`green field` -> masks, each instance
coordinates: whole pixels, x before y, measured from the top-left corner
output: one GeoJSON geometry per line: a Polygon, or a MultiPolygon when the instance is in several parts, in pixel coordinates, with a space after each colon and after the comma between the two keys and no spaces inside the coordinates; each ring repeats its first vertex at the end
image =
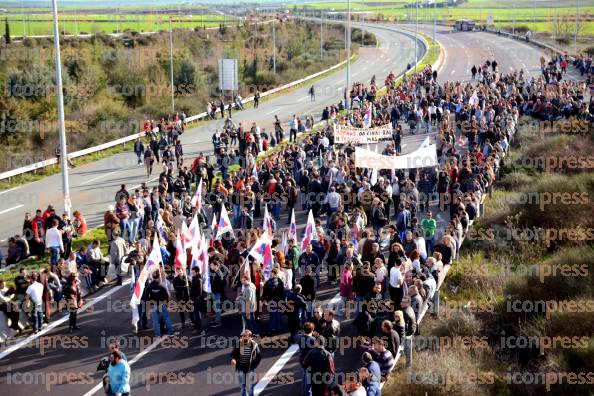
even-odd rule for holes
{"type": "MultiPolygon", "coordinates": [[[[112,14],[86,14],[69,12],[59,14],[60,30],[69,34],[94,33],[113,33],[119,31],[129,30],[141,32],[147,32],[163,30],[167,30],[169,25],[169,15],[161,14],[139,14],[135,15],[129,14],[120,15],[112,14]]],[[[48,13],[40,14],[7,14],[3,16],[8,20],[11,36],[21,36],[24,32],[26,36],[49,35],[53,33],[52,17],[48,10],[48,13]]],[[[199,15],[171,15],[173,29],[192,29],[198,27],[209,27],[218,26],[225,21],[227,25],[236,21],[218,14],[209,14],[199,15]]],[[[3,21],[1,30],[4,34],[3,21]]]]}
{"type": "MultiPolygon", "coordinates": [[[[562,16],[573,20],[576,14],[575,1],[562,0],[558,1],[518,1],[513,2],[509,1],[500,2],[489,0],[472,0],[455,7],[437,8],[430,7],[418,8],[418,18],[422,21],[433,21],[435,14],[439,22],[451,22],[460,18],[474,19],[480,24],[486,24],[488,16],[492,16],[496,26],[511,26],[515,19],[516,26],[524,25],[532,29],[536,26],[536,32],[551,31],[551,22],[555,17],[562,16]],[[534,26],[534,18],[538,22],[534,26]],[[532,8],[535,3],[537,8],[532,8]]],[[[410,1],[373,0],[373,3],[360,1],[351,3],[351,12],[370,12],[388,19],[402,22],[415,19],[416,15],[416,9],[405,7],[406,3],[415,3],[410,1]]],[[[580,5],[581,34],[594,35],[594,1],[585,1],[581,0],[580,5]]],[[[334,11],[343,11],[347,9],[347,2],[312,2],[303,6],[307,9],[334,11]]]]}

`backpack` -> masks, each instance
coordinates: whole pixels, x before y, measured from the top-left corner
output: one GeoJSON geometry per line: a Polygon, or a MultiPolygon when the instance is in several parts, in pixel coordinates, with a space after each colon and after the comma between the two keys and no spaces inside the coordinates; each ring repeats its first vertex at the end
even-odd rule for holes
{"type": "Polygon", "coordinates": [[[279,250],[275,250],[274,253],[277,262],[283,269],[285,266],[285,257],[284,253],[279,250]]]}
{"type": "Polygon", "coordinates": [[[371,325],[372,321],[371,317],[367,311],[358,314],[356,318],[353,323],[361,335],[369,335],[371,331],[371,325]]]}

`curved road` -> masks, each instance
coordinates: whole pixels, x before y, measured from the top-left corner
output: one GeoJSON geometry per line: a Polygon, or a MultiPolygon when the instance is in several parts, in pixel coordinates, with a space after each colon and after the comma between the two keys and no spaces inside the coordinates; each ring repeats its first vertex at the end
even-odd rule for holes
{"type": "MultiPolygon", "coordinates": [[[[88,344],[83,348],[54,344],[41,353],[39,346],[34,344],[20,348],[7,356],[0,355],[0,387],[10,386],[11,395],[35,396],[49,393],[44,381],[59,373],[85,374],[77,381],[50,387],[51,393],[72,395],[101,394],[100,390],[88,393],[102,378],[95,371],[98,360],[105,355],[106,336],[123,336],[127,344],[123,349],[133,362],[134,395],[156,394],[160,395],[175,392],[176,396],[198,394],[221,395],[238,394],[229,359],[230,349],[216,341],[227,341],[241,330],[240,318],[231,312],[223,317],[223,326],[209,331],[209,335],[221,338],[200,338],[186,329],[182,330],[182,345],[157,346],[146,338],[145,351],[139,353],[138,337],[131,333],[130,312],[115,312],[114,307],[129,302],[129,289],[125,286],[119,289],[111,288],[92,298],[96,302],[93,311],[78,315],[82,329],[75,334],[85,338],[88,344]],[[156,383],[148,387],[140,374],[151,372],[156,383]],[[17,374],[32,371],[33,376],[25,378],[17,374]],[[148,345],[154,345],[154,350],[146,352],[148,345]],[[173,387],[173,378],[178,384],[173,387]]],[[[539,51],[525,44],[483,33],[449,33],[440,31],[437,38],[444,45],[446,60],[438,74],[442,80],[467,80],[471,65],[495,57],[503,68],[523,68],[532,74],[539,71],[539,51]]],[[[92,226],[99,224],[105,207],[113,202],[113,196],[121,182],[132,187],[145,180],[143,169],[137,168],[133,154],[124,153],[75,169],[71,176],[73,207],[84,212],[92,226]]],[[[345,74],[344,70],[315,83],[319,99],[312,107],[305,87],[263,103],[258,110],[248,110],[234,115],[238,120],[258,121],[268,128],[275,113],[285,122],[293,113],[308,114],[314,106],[316,118],[322,105],[337,102],[344,88],[345,74]]],[[[364,48],[352,68],[352,79],[367,82],[374,73],[380,82],[390,70],[399,73],[413,58],[413,43],[409,38],[380,26],[371,25],[367,28],[378,36],[381,43],[379,48],[364,48]]],[[[60,176],[54,176],[23,186],[16,190],[0,193],[0,213],[4,215],[0,234],[4,239],[21,228],[22,212],[60,201],[60,176]]],[[[257,381],[270,369],[281,374],[271,382],[260,381],[257,390],[263,394],[300,395],[300,373],[297,355],[279,340],[269,343],[263,350],[263,360],[257,371],[257,381]]],[[[211,151],[210,138],[212,131],[221,121],[215,121],[191,130],[183,136],[187,157],[192,158],[197,151],[211,151]]],[[[345,372],[358,368],[360,355],[355,349],[336,354],[336,372],[345,372]]],[[[405,151],[414,150],[423,138],[422,134],[404,137],[405,151]]],[[[323,286],[318,291],[320,300],[331,300],[337,293],[336,287],[323,286]]],[[[48,330],[44,336],[62,337],[67,334],[65,323],[48,330]]],[[[343,335],[352,335],[352,326],[345,326],[343,335]]],[[[175,313],[171,315],[178,328],[179,316],[175,313]]],[[[151,330],[140,335],[152,337],[151,330]]],[[[52,343],[60,338],[51,338],[52,343]]]]}

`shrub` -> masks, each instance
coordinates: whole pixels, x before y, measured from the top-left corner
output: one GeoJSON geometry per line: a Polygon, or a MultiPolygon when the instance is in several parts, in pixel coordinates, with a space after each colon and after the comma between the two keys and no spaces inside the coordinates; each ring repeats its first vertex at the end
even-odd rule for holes
{"type": "Polygon", "coordinates": [[[515,171],[506,175],[499,181],[498,186],[505,189],[515,189],[529,184],[533,181],[533,177],[525,173],[515,171]]]}
{"type": "Polygon", "coordinates": [[[440,337],[471,336],[475,336],[481,331],[481,322],[475,317],[473,313],[460,310],[458,310],[453,312],[446,322],[436,326],[432,331],[432,335],[440,337]]]}

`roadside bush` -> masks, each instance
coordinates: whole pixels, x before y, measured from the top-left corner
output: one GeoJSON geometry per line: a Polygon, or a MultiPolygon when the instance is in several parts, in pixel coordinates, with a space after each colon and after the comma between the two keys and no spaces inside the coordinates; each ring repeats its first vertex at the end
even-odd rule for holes
{"type": "Polygon", "coordinates": [[[498,187],[509,190],[512,189],[516,189],[524,186],[529,184],[533,181],[533,177],[523,172],[514,171],[504,176],[498,183],[498,187]]]}
{"type": "MultiPolygon", "coordinates": [[[[470,376],[484,375],[490,370],[482,367],[489,364],[488,359],[485,354],[478,351],[472,354],[468,353],[467,349],[460,347],[451,347],[438,352],[431,350],[422,351],[414,354],[414,370],[394,370],[381,393],[393,396],[449,396],[453,395],[464,396],[484,396],[491,395],[492,385],[480,385],[478,381],[469,381],[470,376]]],[[[491,382],[491,378],[481,377],[480,383],[491,382]]],[[[500,395],[506,395],[503,393],[496,393],[500,395]]],[[[497,381],[493,377],[493,382],[497,381]]]]}
{"type": "Polygon", "coordinates": [[[254,82],[256,85],[263,86],[274,86],[278,84],[279,82],[278,76],[271,72],[266,71],[262,71],[257,73],[256,78],[254,82]]]}
{"type": "Polygon", "coordinates": [[[519,282],[507,290],[513,297],[525,300],[557,300],[574,299],[580,296],[594,296],[594,277],[590,275],[594,274],[594,248],[589,246],[566,248],[561,249],[548,259],[540,263],[522,263],[526,265],[537,265],[539,270],[536,274],[520,278],[519,282]],[[575,270],[564,270],[567,275],[563,276],[561,270],[562,266],[575,266],[575,270]],[[552,271],[549,275],[545,276],[548,271],[552,271]],[[555,276],[552,272],[555,268],[555,276]]]}
{"type": "Polygon", "coordinates": [[[481,329],[481,322],[475,317],[473,313],[457,310],[452,312],[450,317],[443,323],[432,329],[432,334],[439,337],[472,336],[477,336],[481,329]]]}
{"type": "Polygon", "coordinates": [[[525,25],[515,26],[515,33],[518,34],[525,34],[532,29],[525,25]]]}
{"type": "MultiPolygon", "coordinates": [[[[594,204],[589,197],[594,197],[594,174],[581,174],[569,177],[555,174],[547,174],[521,190],[530,202],[525,204],[510,204],[510,213],[518,216],[517,226],[532,228],[533,227],[548,229],[554,228],[559,229],[565,229],[579,226],[584,227],[594,228],[594,218],[592,214],[594,210],[594,204]],[[567,200],[554,199],[551,204],[544,204],[547,197],[551,198],[557,196],[571,197],[569,204],[567,200]]],[[[572,243],[572,241],[565,240],[553,241],[562,244],[572,243]]],[[[581,244],[588,241],[573,241],[581,244]]]]}

